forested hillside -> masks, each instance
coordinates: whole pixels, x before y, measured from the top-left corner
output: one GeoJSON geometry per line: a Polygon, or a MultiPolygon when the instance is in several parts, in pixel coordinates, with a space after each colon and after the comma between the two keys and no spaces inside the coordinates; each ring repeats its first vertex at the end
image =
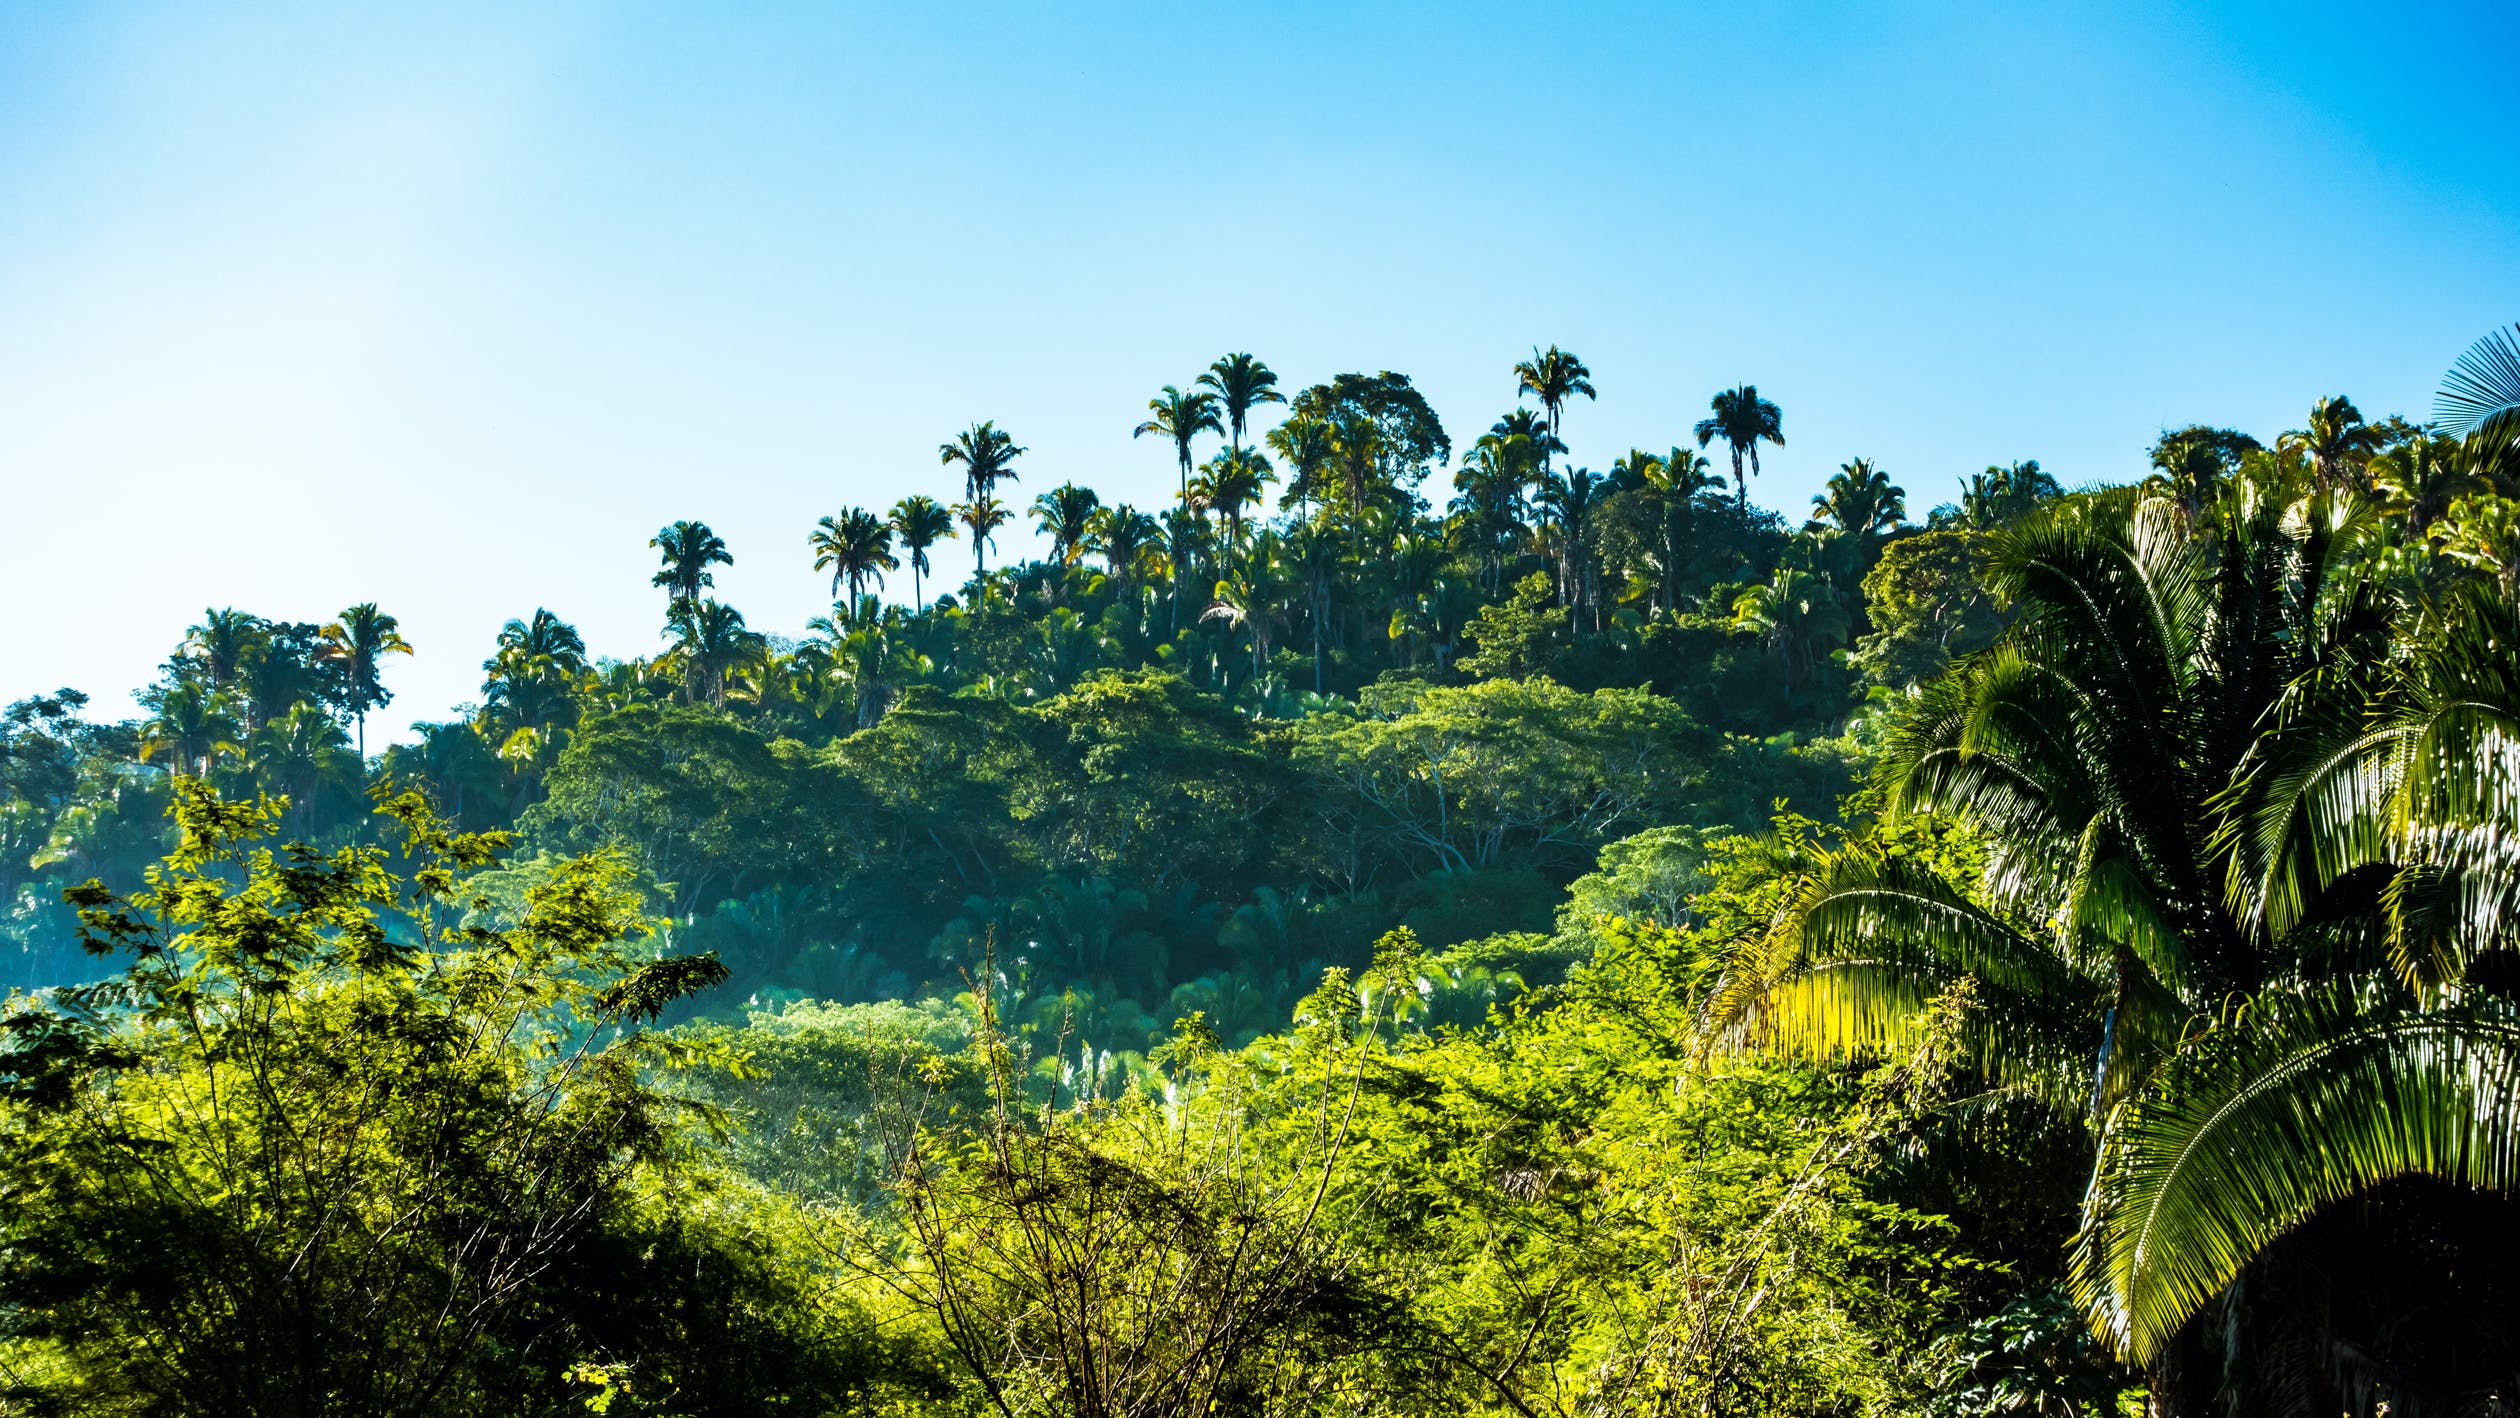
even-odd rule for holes
{"type": "Polygon", "coordinates": [[[2499,333],[2468,352],[2424,425],[2318,398],[2297,430],[2169,429],[2111,485],[2066,489],[2027,457],[1961,476],[1851,458],[1792,516],[1757,505],[1760,456],[1786,444],[1786,411],[1748,385],[1602,471],[1566,458],[1596,375],[1555,346],[1499,375],[1500,418],[1448,427],[1403,374],[1346,374],[1299,389],[1241,353],[1154,397],[1135,431],[1175,465],[1171,503],[1140,510],[1076,485],[1028,489],[1019,432],[979,422],[939,445],[933,497],[798,512],[792,545],[733,547],[696,519],[660,528],[651,587],[662,633],[651,656],[596,657],[559,607],[522,607],[491,646],[416,645],[373,603],[319,626],[207,608],[124,724],[91,721],[75,689],[10,705],[1,744],[0,1413],[2082,1413],[2503,1412],[2520,1402],[2511,1192],[2520,1162],[2520,977],[2510,969],[2520,805],[2520,343],[2499,333]],[[480,702],[370,754],[403,655],[483,655],[480,702]],[[757,632],[713,581],[740,554],[827,579],[833,609],[799,640],[757,632]],[[993,557],[1018,517],[1048,545],[1036,561],[993,557]]]}

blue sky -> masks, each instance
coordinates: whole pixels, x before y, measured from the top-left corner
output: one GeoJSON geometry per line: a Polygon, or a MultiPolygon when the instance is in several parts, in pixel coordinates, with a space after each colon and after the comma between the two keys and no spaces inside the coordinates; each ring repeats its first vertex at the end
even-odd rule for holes
{"type": "Polygon", "coordinates": [[[391,671],[393,727],[471,698],[497,625],[544,604],[579,624],[598,653],[649,653],[661,616],[646,537],[674,517],[707,519],[735,548],[719,590],[763,630],[794,634],[827,604],[803,541],[818,515],[948,488],[935,445],[971,420],[994,417],[1027,445],[1021,496],[1071,477],[1147,505],[1172,486],[1167,450],[1128,436],[1150,395],[1231,349],[1254,350],[1294,384],[1384,367],[1413,375],[1458,435],[1512,406],[1511,364],[1537,342],[1580,352],[1602,391],[1569,415],[1576,462],[1682,439],[1715,388],[1749,379],[1783,406],[1788,437],[1753,496],[1793,510],[1846,458],[1875,457],[1926,507],[1986,463],[2034,456],[2069,482],[2132,477],[2160,427],[2202,420],[2273,434],[2328,392],[2421,417],[2440,373],[2473,338],[2520,316],[2520,11],[2511,6],[1777,5],[1540,6],[44,5],[0,4],[0,477],[21,611],[0,619],[0,698],[73,683],[115,715],[206,604],[310,620],[371,598],[399,616],[421,654],[391,671]]]}

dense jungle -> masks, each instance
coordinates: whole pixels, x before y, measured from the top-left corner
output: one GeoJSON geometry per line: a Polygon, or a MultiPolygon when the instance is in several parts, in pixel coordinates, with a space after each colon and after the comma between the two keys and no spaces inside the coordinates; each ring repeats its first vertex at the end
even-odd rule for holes
{"type": "Polygon", "coordinates": [[[734,546],[696,519],[654,536],[655,653],[596,656],[561,606],[520,606],[492,645],[414,644],[376,603],[318,625],[206,607],[126,722],[104,722],[76,687],[10,704],[0,734],[0,1414],[1770,1415],[2476,1414],[2520,1411],[2520,326],[2460,356],[2421,423],[2312,393],[2298,429],[2168,428],[2109,485],[2063,487],[2021,448],[1965,476],[1848,458],[1806,509],[1761,507],[1759,455],[1786,443],[1786,410],[1747,383],[1603,470],[1565,456],[1597,376],[1555,345],[1497,373],[1497,417],[1447,423],[1402,373],[1348,373],[1303,386],[1238,352],[1122,411],[1175,486],[1161,508],[1027,482],[1022,431],[979,421],[939,443],[931,496],[798,510],[792,543],[734,546]],[[800,639],[757,631],[713,579],[740,554],[822,579],[832,606],[800,639]],[[482,656],[479,702],[401,732],[393,676],[408,655],[482,656]],[[1045,553],[999,559],[1024,524],[1045,553]]]}

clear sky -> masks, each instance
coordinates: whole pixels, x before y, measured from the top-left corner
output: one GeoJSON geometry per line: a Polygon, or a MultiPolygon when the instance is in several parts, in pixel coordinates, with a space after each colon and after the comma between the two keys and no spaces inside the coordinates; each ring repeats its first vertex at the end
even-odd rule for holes
{"type": "Polygon", "coordinates": [[[1231,349],[1253,350],[1295,384],[1384,367],[1413,375],[1458,437],[1513,405],[1512,362],[1553,341],[1585,358],[1602,393],[1568,419],[1575,462],[1681,440],[1715,389],[1747,379],[1782,405],[1787,436],[1753,496],[1793,511],[1848,457],[1876,458],[1924,510],[1985,464],[2035,456],[2069,483],[2132,477],[2160,427],[2204,420],[2272,435],[2329,392],[2420,418],[2439,375],[2471,340],[2520,315],[2520,5],[1306,5],[1289,7],[909,4],[67,5],[0,0],[0,505],[16,607],[0,617],[0,699],[72,683],[116,716],[205,605],[304,620],[377,599],[419,647],[374,733],[470,700],[499,623],[549,605],[605,654],[651,653],[662,616],[646,539],[671,518],[708,520],[735,550],[718,588],[762,630],[793,635],[828,603],[804,542],[818,515],[950,488],[935,447],[970,420],[994,417],[1026,445],[1021,498],[1071,477],[1146,506],[1169,495],[1169,451],[1128,435],[1149,396],[1231,349]]]}

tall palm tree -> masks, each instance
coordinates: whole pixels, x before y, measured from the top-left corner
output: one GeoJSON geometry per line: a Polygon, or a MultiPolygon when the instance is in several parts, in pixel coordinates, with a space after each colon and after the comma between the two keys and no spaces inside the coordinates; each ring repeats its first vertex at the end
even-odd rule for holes
{"type": "Polygon", "coordinates": [[[1069,482],[1039,496],[1032,505],[1031,513],[1041,531],[1052,542],[1053,560],[1063,567],[1074,563],[1088,536],[1100,503],[1099,496],[1092,489],[1069,482]]]}
{"type": "Polygon", "coordinates": [[[975,560],[975,579],[985,574],[985,552],[993,542],[994,532],[1012,520],[1013,514],[991,495],[979,494],[969,501],[955,505],[952,512],[974,544],[975,560]]]}
{"type": "Polygon", "coordinates": [[[814,569],[833,571],[831,594],[837,601],[844,580],[849,591],[844,613],[854,619],[868,581],[881,588],[884,571],[898,569],[899,562],[892,549],[894,532],[889,522],[871,511],[854,507],[845,509],[839,517],[823,516],[809,537],[809,545],[815,553],[814,569]]]}
{"type": "Polygon", "coordinates": [[[1311,414],[1298,414],[1286,420],[1268,434],[1266,442],[1278,455],[1278,462],[1287,469],[1287,489],[1281,504],[1290,500],[1307,509],[1313,500],[1327,500],[1325,479],[1336,457],[1329,422],[1311,414]]]}
{"type": "Polygon", "coordinates": [[[972,426],[950,442],[940,445],[940,462],[947,467],[960,463],[964,470],[966,499],[973,502],[992,497],[998,482],[1019,480],[1012,470],[1013,460],[1028,450],[1014,444],[1009,434],[996,428],[993,421],[983,421],[972,426]]]}
{"type": "Polygon", "coordinates": [[[1536,499],[1553,533],[1561,598],[1569,609],[1570,627],[1579,624],[1583,610],[1592,603],[1594,587],[1593,514],[1608,491],[1608,483],[1587,468],[1574,468],[1565,476],[1546,479],[1536,499]]]}
{"type": "MultiPolygon", "coordinates": [[[[1179,474],[1178,496],[1186,506],[1189,495],[1189,477],[1195,462],[1193,445],[1200,432],[1223,434],[1216,395],[1202,391],[1186,392],[1168,384],[1148,406],[1152,417],[1135,427],[1132,438],[1155,434],[1172,440],[1179,474]]],[[[1180,571],[1186,560],[1186,549],[1178,535],[1185,523],[1177,514],[1168,519],[1176,534],[1170,556],[1175,568],[1170,611],[1172,631],[1178,634],[1181,602],[1180,571]]]]}
{"type": "Polygon", "coordinates": [[[923,576],[934,568],[927,553],[939,540],[954,538],[953,515],[949,508],[924,495],[913,495],[896,502],[888,519],[905,553],[914,578],[914,611],[923,612],[923,576]]]}
{"type": "MultiPolygon", "coordinates": [[[[1535,346],[1532,358],[1514,365],[1519,392],[1527,392],[1539,399],[1546,414],[1552,441],[1563,448],[1563,410],[1567,401],[1578,394],[1590,400],[1597,397],[1586,366],[1580,359],[1552,344],[1544,353],[1535,346]]],[[[1548,468],[1547,445],[1543,446],[1542,460],[1544,473],[1548,468]]]]}
{"type": "Polygon", "coordinates": [[[1758,444],[1763,441],[1784,447],[1780,410],[1776,404],[1759,396],[1755,386],[1747,384],[1715,394],[1710,402],[1712,417],[1698,422],[1693,432],[1701,450],[1720,437],[1729,445],[1738,506],[1746,511],[1746,477],[1759,471],[1758,444]]]}
{"type": "Polygon", "coordinates": [[[1228,526],[1228,552],[1241,543],[1243,509],[1261,501],[1268,485],[1278,480],[1268,460],[1256,452],[1231,449],[1206,463],[1190,488],[1192,503],[1224,518],[1228,526]]]}
{"type": "Polygon", "coordinates": [[[530,620],[510,619],[498,634],[494,655],[483,663],[485,714],[505,727],[494,742],[527,730],[539,734],[556,721],[570,716],[570,682],[587,669],[585,646],[577,630],[546,609],[538,608],[530,620]]]}
{"type": "Polygon", "coordinates": [[[1132,438],[1155,434],[1172,440],[1179,474],[1179,492],[1186,497],[1190,474],[1195,465],[1194,442],[1199,433],[1224,434],[1217,395],[1202,391],[1184,392],[1175,386],[1165,385],[1159,396],[1149,401],[1150,418],[1135,427],[1132,438]]]}
{"type": "Polygon", "coordinates": [[[370,709],[384,705],[393,697],[381,684],[381,660],[386,655],[411,655],[414,649],[400,634],[397,618],[382,613],[373,602],[348,606],[333,623],[323,626],[321,656],[339,668],[343,684],[343,706],[358,723],[358,750],[362,766],[367,762],[364,750],[364,716],[370,709]]]}
{"type": "Polygon", "coordinates": [[[1828,481],[1825,492],[1812,498],[1815,514],[1811,527],[1830,526],[1864,543],[1890,531],[1905,519],[1904,492],[1868,459],[1859,457],[1844,465],[1828,481]]]}
{"type": "Polygon", "coordinates": [[[203,621],[187,630],[183,649],[197,662],[216,690],[232,688],[264,633],[264,624],[259,617],[231,609],[205,609],[203,621]]]}
{"type": "Polygon", "coordinates": [[[1240,452],[1250,412],[1260,405],[1286,402],[1276,387],[1279,378],[1263,363],[1245,351],[1222,356],[1196,379],[1199,386],[1214,393],[1223,406],[1231,447],[1240,452]]]}
{"type": "Polygon", "coordinates": [[[677,607],[697,603],[702,590],[715,585],[710,566],[733,563],[727,544],[704,523],[685,519],[666,526],[649,542],[650,548],[659,549],[664,566],[652,577],[652,585],[669,589],[669,621],[677,607]]]}

